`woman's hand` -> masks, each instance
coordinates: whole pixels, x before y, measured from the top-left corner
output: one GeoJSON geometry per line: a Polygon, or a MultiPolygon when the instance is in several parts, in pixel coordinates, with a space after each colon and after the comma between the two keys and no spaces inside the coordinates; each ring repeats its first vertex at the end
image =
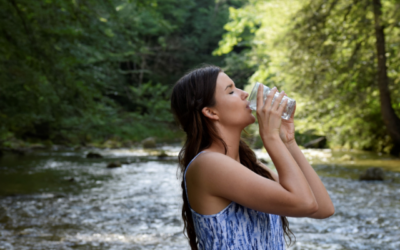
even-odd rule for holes
{"type": "Polygon", "coordinates": [[[295,142],[295,134],[294,119],[294,115],[296,108],[296,104],[293,111],[293,112],[291,116],[288,120],[283,119],[282,122],[279,133],[281,139],[285,144],[287,146],[292,143],[295,142]]]}
{"type": "Polygon", "coordinates": [[[258,117],[260,135],[263,141],[266,139],[279,136],[282,119],[281,117],[285,108],[287,103],[287,99],[283,101],[281,105],[279,105],[285,93],[282,91],[278,97],[274,101],[273,105],[271,105],[274,96],[278,89],[273,88],[267,96],[265,103],[263,101],[263,86],[264,85],[260,84],[257,94],[257,119],[258,117]]]}

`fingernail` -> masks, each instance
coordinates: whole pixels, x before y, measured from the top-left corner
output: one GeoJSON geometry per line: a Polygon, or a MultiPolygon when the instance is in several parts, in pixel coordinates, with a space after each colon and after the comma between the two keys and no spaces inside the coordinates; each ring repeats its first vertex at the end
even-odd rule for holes
{"type": "Polygon", "coordinates": [[[275,87],[273,87],[273,90],[278,89],[275,87]]]}

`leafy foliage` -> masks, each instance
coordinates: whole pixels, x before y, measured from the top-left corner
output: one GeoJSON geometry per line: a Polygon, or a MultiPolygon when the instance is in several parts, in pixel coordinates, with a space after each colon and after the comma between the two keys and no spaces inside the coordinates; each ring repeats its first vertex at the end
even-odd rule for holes
{"type": "Polygon", "coordinates": [[[176,0],[151,1],[135,0],[84,0],[80,1],[50,0],[29,1],[25,0],[8,0],[0,2],[0,62],[0,117],[1,121],[0,138],[9,137],[10,133],[19,138],[49,140],[59,143],[79,143],[96,139],[103,140],[113,136],[138,140],[151,135],[162,137],[175,134],[168,131],[173,129],[168,98],[171,87],[185,71],[202,63],[210,63],[222,66],[224,57],[215,57],[210,54],[217,45],[223,32],[223,25],[227,22],[229,6],[240,7],[244,1],[239,0],[226,2],[222,1],[176,0]]]}
{"type": "MultiPolygon", "coordinates": [[[[268,56],[270,60],[268,64],[258,65],[257,71],[251,77],[250,82],[257,80],[282,89],[297,101],[296,128],[303,132],[314,130],[318,133],[326,135],[331,146],[343,146],[351,148],[371,149],[388,152],[392,145],[381,116],[377,78],[374,19],[371,1],[345,1],[337,0],[289,1],[254,1],[238,10],[232,11],[225,39],[220,43],[219,53],[227,53],[240,39],[241,33],[228,28],[242,22],[250,24],[254,22],[261,24],[249,41],[254,60],[268,56]],[[252,20],[246,17],[253,16],[252,20]]],[[[398,19],[400,6],[398,1],[383,1],[383,14],[386,31],[386,42],[391,95],[393,107],[400,116],[399,47],[400,40],[398,19]]]]}

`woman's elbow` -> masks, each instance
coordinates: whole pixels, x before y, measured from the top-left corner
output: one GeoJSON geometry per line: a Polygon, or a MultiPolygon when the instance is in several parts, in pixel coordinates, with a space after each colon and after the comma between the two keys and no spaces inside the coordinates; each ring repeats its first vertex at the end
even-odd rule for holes
{"type": "Polygon", "coordinates": [[[312,202],[308,205],[308,209],[307,209],[310,215],[311,214],[312,214],[318,211],[319,207],[317,202],[314,200],[312,201],[314,202],[312,202]]]}
{"type": "Polygon", "coordinates": [[[318,203],[314,200],[311,201],[303,204],[301,208],[303,216],[308,216],[317,212],[319,208],[318,203]]]}
{"type": "Polygon", "coordinates": [[[335,213],[335,210],[333,206],[331,208],[327,209],[327,211],[322,215],[321,219],[327,218],[331,216],[335,213]]]}
{"type": "Polygon", "coordinates": [[[308,217],[318,219],[323,219],[327,218],[331,216],[335,213],[335,210],[333,206],[327,209],[325,209],[322,211],[317,210],[315,213],[308,217]]]}

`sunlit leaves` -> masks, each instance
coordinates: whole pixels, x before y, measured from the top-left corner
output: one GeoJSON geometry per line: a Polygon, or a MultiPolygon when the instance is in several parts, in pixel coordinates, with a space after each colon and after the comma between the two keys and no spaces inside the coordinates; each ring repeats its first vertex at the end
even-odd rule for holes
{"type": "MultiPolygon", "coordinates": [[[[382,145],[389,146],[385,128],[380,113],[380,105],[377,84],[374,19],[370,1],[345,1],[339,0],[287,1],[253,1],[241,8],[231,10],[230,21],[225,27],[227,31],[215,54],[228,53],[243,40],[243,27],[253,27],[253,23],[258,25],[253,37],[247,37],[249,46],[248,58],[268,58],[268,62],[258,63],[256,72],[250,77],[250,82],[258,81],[283,88],[287,94],[297,100],[298,107],[296,111],[297,129],[301,132],[314,128],[318,133],[327,135],[332,146],[344,145],[370,149],[382,150],[382,145]]],[[[383,7],[387,54],[387,62],[393,108],[400,115],[400,76],[398,68],[400,67],[400,26],[397,21],[400,17],[400,1],[382,1],[383,7]]]]}

